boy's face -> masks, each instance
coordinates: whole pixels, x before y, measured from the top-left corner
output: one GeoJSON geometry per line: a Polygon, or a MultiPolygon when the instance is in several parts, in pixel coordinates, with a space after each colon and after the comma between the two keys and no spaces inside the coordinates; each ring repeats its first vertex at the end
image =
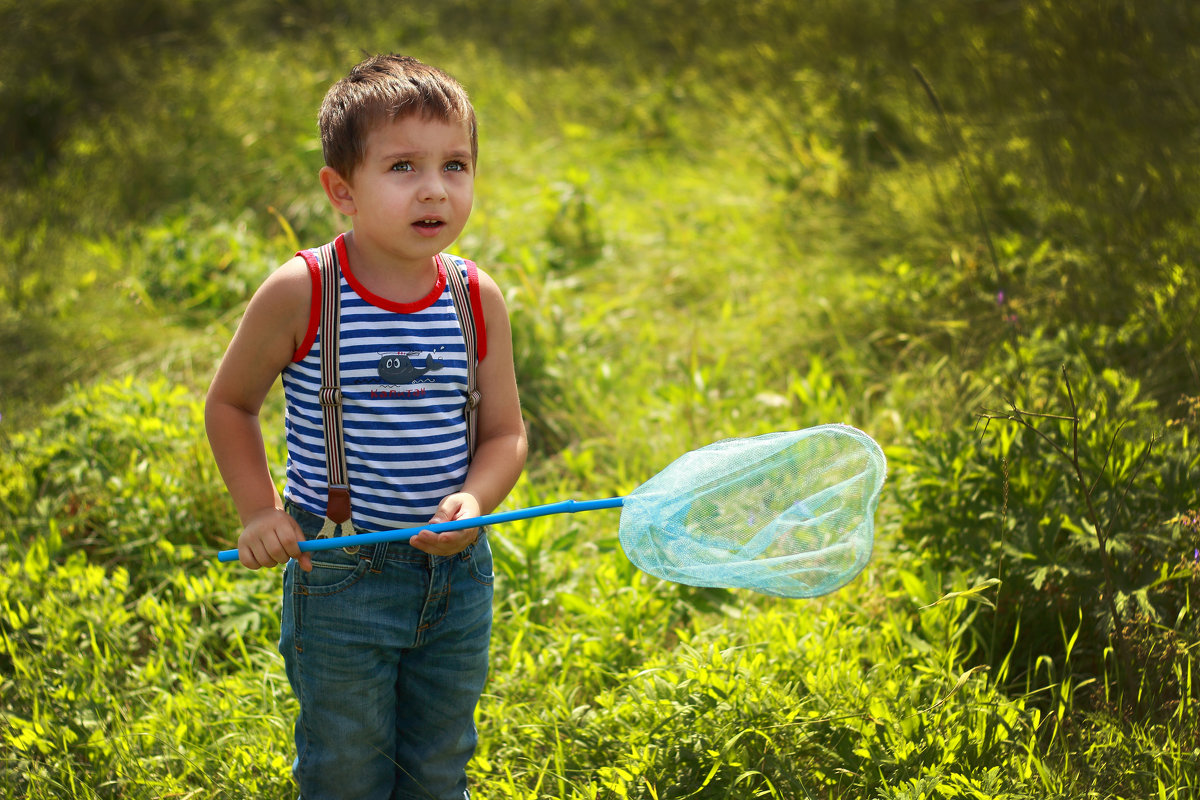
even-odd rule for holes
{"type": "Polygon", "coordinates": [[[473,202],[474,176],[469,132],[466,124],[414,116],[377,124],[367,136],[364,159],[347,182],[352,209],[342,209],[354,217],[354,236],[400,260],[426,259],[445,249],[459,236],[470,214],[473,202]]]}

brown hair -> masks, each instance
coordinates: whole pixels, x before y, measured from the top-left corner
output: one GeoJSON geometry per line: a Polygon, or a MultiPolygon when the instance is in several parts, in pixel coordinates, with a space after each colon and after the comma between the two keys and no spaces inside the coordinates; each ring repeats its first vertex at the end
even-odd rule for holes
{"type": "Polygon", "coordinates": [[[461,122],[468,126],[471,143],[472,161],[476,160],[478,148],[476,115],[465,90],[451,75],[411,57],[389,54],[370,57],[356,65],[347,75],[332,86],[326,94],[319,113],[319,126],[325,163],[348,180],[364,159],[367,135],[374,126],[384,121],[392,121],[411,115],[419,115],[451,122],[461,122]]]}

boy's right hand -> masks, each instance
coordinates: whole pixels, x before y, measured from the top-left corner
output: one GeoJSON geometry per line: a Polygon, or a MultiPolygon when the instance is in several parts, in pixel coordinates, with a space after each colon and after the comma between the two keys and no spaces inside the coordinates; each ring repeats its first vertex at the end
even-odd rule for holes
{"type": "Polygon", "coordinates": [[[296,558],[301,569],[308,573],[312,571],[311,554],[300,550],[298,544],[306,538],[291,515],[280,509],[270,508],[256,514],[247,521],[238,541],[238,553],[240,563],[251,570],[284,564],[291,558],[296,558]]]}

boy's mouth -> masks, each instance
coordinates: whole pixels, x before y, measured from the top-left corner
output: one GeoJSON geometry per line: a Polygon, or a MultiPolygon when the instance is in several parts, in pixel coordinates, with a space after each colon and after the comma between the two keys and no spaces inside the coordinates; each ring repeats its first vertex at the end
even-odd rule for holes
{"type": "Polygon", "coordinates": [[[412,226],[419,235],[430,237],[437,235],[446,224],[445,221],[437,218],[423,218],[414,222],[412,226]]]}

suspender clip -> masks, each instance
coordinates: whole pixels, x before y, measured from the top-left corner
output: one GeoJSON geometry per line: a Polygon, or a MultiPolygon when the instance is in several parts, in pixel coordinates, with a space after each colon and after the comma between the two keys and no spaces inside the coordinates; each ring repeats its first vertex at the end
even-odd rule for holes
{"type": "Polygon", "coordinates": [[[328,497],[326,513],[326,517],[335,523],[341,524],[350,519],[351,511],[351,504],[349,487],[345,485],[330,485],[328,492],[328,497]]]}

